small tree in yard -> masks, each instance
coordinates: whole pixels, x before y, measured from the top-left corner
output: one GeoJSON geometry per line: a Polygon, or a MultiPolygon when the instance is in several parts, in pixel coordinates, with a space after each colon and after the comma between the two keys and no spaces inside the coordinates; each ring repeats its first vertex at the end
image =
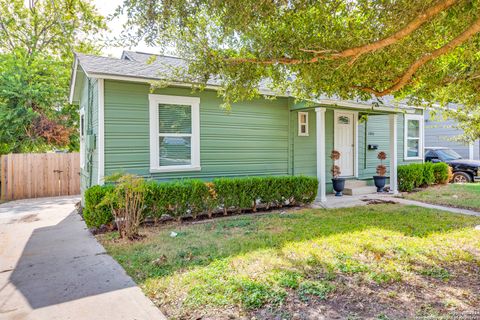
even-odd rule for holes
{"type": "Polygon", "coordinates": [[[146,191],[147,191],[146,184],[143,178],[130,174],[119,176],[112,176],[107,180],[116,182],[114,190],[106,195],[103,201],[104,204],[108,204],[110,206],[121,238],[126,238],[130,240],[134,240],[139,238],[138,229],[143,219],[144,203],[146,191]]]}

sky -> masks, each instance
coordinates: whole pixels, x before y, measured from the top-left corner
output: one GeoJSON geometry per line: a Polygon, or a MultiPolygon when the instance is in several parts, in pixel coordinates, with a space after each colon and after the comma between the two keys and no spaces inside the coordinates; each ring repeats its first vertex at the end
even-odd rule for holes
{"type": "MultiPolygon", "coordinates": [[[[148,46],[144,43],[140,43],[138,46],[129,48],[127,47],[107,47],[103,49],[103,55],[115,57],[119,58],[124,48],[125,49],[150,53],[158,53],[159,49],[155,47],[148,46]]],[[[92,2],[96,7],[100,14],[106,17],[110,15],[114,12],[116,7],[120,5],[124,0],[93,0],[92,2]]],[[[126,19],[124,16],[123,18],[117,19],[111,21],[107,21],[107,25],[110,30],[107,36],[113,38],[113,37],[121,35],[123,29],[122,26],[126,19]]]]}

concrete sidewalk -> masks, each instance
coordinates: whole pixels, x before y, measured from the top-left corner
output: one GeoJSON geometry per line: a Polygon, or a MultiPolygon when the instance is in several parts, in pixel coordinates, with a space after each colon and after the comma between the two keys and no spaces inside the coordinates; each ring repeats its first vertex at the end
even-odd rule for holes
{"type": "Polygon", "coordinates": [[[327,199],[326,203],[315,202],[312,206],[314,208],[325,208],[327,209],[344,208],[367,205],[375,201],[384,202],[390,202],[399,203],[407,205],[413,205],[431,209],[435,209],[460,214],[476,216],[480,216],[480,212],[471,210],[451,207],[431,204],[407,199],[387,193],[376,193],[372,194],[351,196],[345,195],[341,197],[336,197],[333,195],[327,195],[327,199]]]}
{"type": "Polygon", "coordinates": [[[61,319],[86,319],[90,320],[111,319],[166,319],[162,314],[142,292],[116,261],[106,254],[104,249],[89,232],[78,214],[74,212],[74,204],[80,200],[77,196],[16,201],[0,205],[0,319],[44,319],[48,320],[61,319]]]}

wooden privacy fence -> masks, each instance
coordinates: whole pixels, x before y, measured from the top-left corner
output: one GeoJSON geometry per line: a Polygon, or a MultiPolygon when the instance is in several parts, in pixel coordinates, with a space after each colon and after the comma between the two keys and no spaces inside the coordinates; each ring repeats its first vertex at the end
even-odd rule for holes
{"type": "Polygon", "coordinates": [[[4,155],[0,157],[1,193],[1,200],[8,200],[68,195],[75,195],[80,193],[80,160],[79,153],[32,153],[28,154],[14,154],[4,155]]]}

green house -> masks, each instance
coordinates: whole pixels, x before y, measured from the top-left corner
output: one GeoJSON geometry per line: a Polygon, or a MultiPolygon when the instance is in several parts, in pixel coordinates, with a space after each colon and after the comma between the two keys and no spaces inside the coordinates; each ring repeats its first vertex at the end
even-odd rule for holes
{"type": "Polygon", "coordinates": [[[381,101],[348,101],[323,96],[308,104],[286,95],[276,95],[267,88],[260,88],[262,93],[276,98],[240,102],[233,105],[231,112],[221,109],[222,100],[217,95],[218,86],[213,79],[204,91],[193,92],[190,85],[180,82],[169,82],[169,86],[151,92],[151,81],[171,79],[172,72],[185,65],[183,59],[158,55],[152,64],[149,54],[125,51],[120,59],[77,54],[72,72],[70,101],[80,106],[81,122],[81,190],[96,184],[102,184],[105,176],[120,172],[128,172],[160,181],[185,178],[211,179],[217,177],[276,175],[305,175],[319,177],[318,201],[326,201],[326,194],[332,193],[331,172],[332,161],[329,156],[332,150],[338,150],[342,154],[336,164],[340,166],[342,176],[347,178],[346,194],[372,191],[372,179],[380,162],[377,158],[378,151],[386,151],[391,193],[396,191],[396,167],[400,164],[423,161],[423,109],[396,103],[389,96],[381,101]]]}

